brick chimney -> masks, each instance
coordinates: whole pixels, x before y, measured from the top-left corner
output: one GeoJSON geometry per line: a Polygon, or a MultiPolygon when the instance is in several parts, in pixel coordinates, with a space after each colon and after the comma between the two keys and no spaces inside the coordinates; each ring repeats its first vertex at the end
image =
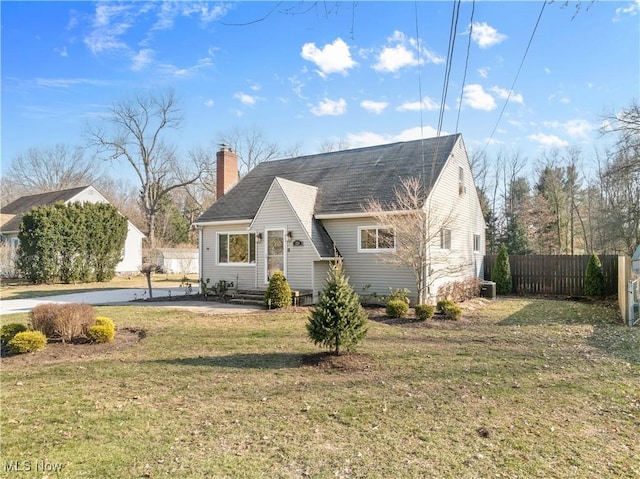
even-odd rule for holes
{"type": "Polygon", "coordinates": [[[237,154],[228,146],[223,144],[216,155],[216,199],[220,198],[233,186],[237,183],[239,178],[238,171],[238,165],[237,154]]]}

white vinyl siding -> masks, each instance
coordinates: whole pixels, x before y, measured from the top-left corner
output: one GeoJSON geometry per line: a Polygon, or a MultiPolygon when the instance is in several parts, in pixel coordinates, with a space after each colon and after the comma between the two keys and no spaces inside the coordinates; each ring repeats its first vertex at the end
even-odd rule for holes
{"type": "Polygon", "coordinates": [[[359,237],[358,232],[360,227],[375,224],[374,218],[355,218],[351,219],[323,219],[323,225],[336,244],[343,259],[344,274],[349,277],[349,281],[355,292],[361,295],[365,293],[365,287],[369,286],[366,294],[376,293],[380,295],[388,295],[390,287],[394,289],[406,288],[411,291],[410,296],[415,296],[415,280],[411,269],[406,266],[384,262],[382,257],[391,253],[367,254],[359,254],[359,237]]]}
{"type": "Polygon", "coordinates": [[[433,187],[427,206],[427,213],[431,209],[432,217],[429,222],[435,227],[449,229],[451,233],[450,249],[441,249],[441,237],[437,234],[430,251],[435,278],[431,293],[436,295],[438,287],[445,283],[469,277],[482,277],[484,255],[474,251],[474,234],[480,237],[480,245],[484,244],[485,232],[485,224],[476,189],[469,178],[473,178],[468,159],[460,138],[453,149],[448,161],[433,187]],[[461,186],[465,194],[460,194],[461,186]]]}
{"type": "Polygon", "coordinates": [[[266,287],[265,257],[266,251],[266,230],[283,230],[285,237],[285,249],[284,253],[286,265],[286,278],[293,290],[311,290],[313,286],[313,262],[319,259],[318,255],[300,220],[296,215],[278,182],[274,181],[261,206],[252,225],[252,232],[263,234],[263,239],[258,248],[258,254],[256,259],[258,283],[259,287],[266,287]]]}

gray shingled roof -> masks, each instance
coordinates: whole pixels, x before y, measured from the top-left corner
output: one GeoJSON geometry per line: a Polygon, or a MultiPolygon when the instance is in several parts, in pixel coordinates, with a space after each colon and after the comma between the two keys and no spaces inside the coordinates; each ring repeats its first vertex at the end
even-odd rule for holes
{"type": "Polygon", "coordinates": [[[208,222],[253,219],[275,177],[279,177],[319,188],[314,215],[362,213],[362,207],[369,199],[376,199],[383,205],[393,201],[395,191],[404,179],[424,175],[429,178],[434,157],[435,161],[434,181],[439,175],[454,146],[460,135],[456,134],[443,137],[382,145],[266,162],[259,164],[234,187],[202,214],[197,222],[208,222]]]}
{"type": "Polygon", "coordinates": [[[15,215],[15,217],[0,227],[3,232],[11,232],[18,231],[23,215],[32,208],[40,206],[49,205],[57,203],[63,203],[71,199],[90,186],[84,186],[69,189],[26,196],[21,197],[6,205],[0,208],[0,214],[15,215]]]}

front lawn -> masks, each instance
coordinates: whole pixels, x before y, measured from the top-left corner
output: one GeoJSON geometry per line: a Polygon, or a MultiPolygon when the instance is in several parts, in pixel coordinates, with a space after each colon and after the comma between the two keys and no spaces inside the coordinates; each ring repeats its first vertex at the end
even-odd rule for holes
{"type": "MultiPolygon", "coordinates": [[[[49,465],[48,472],[23,477],[76,478],[274,478],[325,477],[409,478],[440,477],[463,478],[514,477],[631,478],[640,476],[640,330],[623,327],[616,311],[603,306],[552,300],[513,298],[490,302],[465,311],[462,321],[429,321],[425,323],[371,321],[369,333],[354,357],[315,365],[312,360],[319,351],[305,336],[305,312],[263,312],[247,315],[208,316],[186,311],[136,306],[98,307],[99,314],[113,318],[119,327],[144,328],[147,336],[134,346],[71,359],[16,361],[3,358],[1,375],[2,477],[21,477],[15,467],[49,465]]],[[[26,315],[3,317],[3,322],[25,319],[26,315]]]]}

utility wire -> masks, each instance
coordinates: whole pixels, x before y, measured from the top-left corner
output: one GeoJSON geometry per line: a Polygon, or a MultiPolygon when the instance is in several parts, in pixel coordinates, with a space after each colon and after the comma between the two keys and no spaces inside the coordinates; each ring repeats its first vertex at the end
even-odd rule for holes
{"type": "Polygon", "coordinates": [[[545,0],[540,11],[523,56],[513,82],[495,125],[480,154],[482,156],[490,142],[491,142],[500,122],[515,86],[530,48],[544,11],[547,1],[545,0]]]}
{"type": "Polygon", "coordinates": [[[423,111],[423,101],[421,77],[421,50],[420,46],[419,23],[417,0],[414,0],[415,25],[416,33],[416,38],[418,61],[418,80],[419,100],[420,122],[421,153],[422,169],[422,181],[424,181],[425,175],[425,165],[424,142],[424,134],[423,111]]]}
{"type": "Polygon", "coordinates": [[[473,29],[473,24],[475,8],[475,0],[472,0],[472,7],[470,19],[469,37],[468,40],[466,54],[465,64],[463,77],[461,90],[460,99],[458,106],[458,110],[455,130],[456,134],[458,131],[462,102],[467,73],[469,60],[471,43],[472,39],[473,29]]]}
{"type": "Polygon", "coordinates": [[[453,5],[450,31],[449,44],[445,69],[445,76],[443,82],[443,87],[441,97],[441,102],[438,122],[436,136],[436,146],[432,160],[429,186],[430,188],[433,184],[435,173],[436,161],[438,156],[440,139],[443,121],[450,76],[453,60],[453,56],[458,23],[461,0],[457,0],[453,5]]]}

